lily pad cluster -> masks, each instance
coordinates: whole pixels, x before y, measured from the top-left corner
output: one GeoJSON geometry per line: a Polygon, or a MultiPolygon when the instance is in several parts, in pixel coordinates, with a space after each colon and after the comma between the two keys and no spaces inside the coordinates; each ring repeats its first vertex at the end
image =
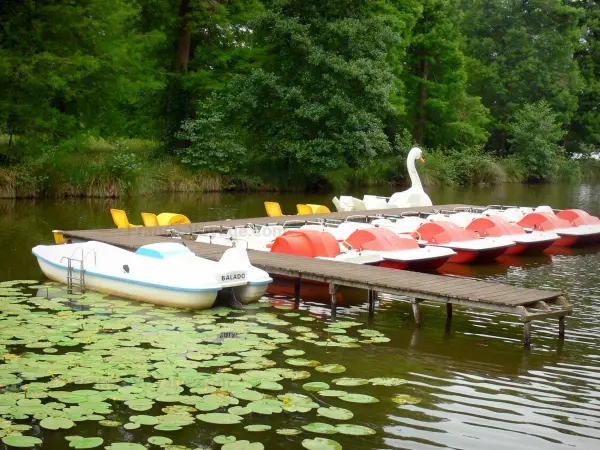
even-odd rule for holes
{"type": "MultiPolygon", "coordinates": [[[[0,284],[0,439],[10,447],[33,447],[41,442],[38,437],[25,435],[35,424],[50,433],[74,429],[66,439],[70,448],[95,448],[103,445],[110,450],[145,449],[146,443],[106,442],[101,437],[76,435],[78,423],[95,421],[99,426],[148,431],[156,434],[147,439],[147,444],[173,450],[188,448],[173,444],[173,439],[160,434],[194,425],[209,428],[231,424],[232,435],[217,435],[213,440],[225,450],[264,448],[261,443],[236,438],[235,430],[242,429],[257,436],[268,431],[284,436],[302,435],[302,446],[311,449],[341,448],[340,443],[310,434],[370,435],[376,430],[356,424],[340,423],[354,418],[354,413],[340,404],[379,402],[379,398],[350,391],[365,384],[377,386],[399,386],[406,381],[396,378],[353,378],[336,376],[347,370],[343,365],[312,360],[305,355],[306,351],[292,347],[298,341],[317,346],[351,348],[385,341],[386,337],[376,330],[358,329],[360,322],[340,321],[326,326],[307,315],[298,318],[310,326],[298,326],[287,320],[298,317],[299,313],[267,312],[272,304],[265,302],[249,306],[245,312],[222,308],[189,312],[111,298],[97,293],[66,294],[53,284],[34,286],[39,295],[29,294],[23,286],[38,281],[19,280],[0,284]],[[288,414],[290,418],[309,413],[305,423],[295,428],[273,429],[264,423],[271,414],[288,414]],[[300,380],[303,393],[291,392],[289,386],[300,380]],[[331,377],[326,381],[305,381],[314,375],[331,377]],[[340,406],[331,406],[330,399],[339,400],[340,406]],[[273,358],[284,361],[280,368],[273,358]]],[[[405,404],[418,402],[414,397],[398,395],[392,401],[405,404]]]]}

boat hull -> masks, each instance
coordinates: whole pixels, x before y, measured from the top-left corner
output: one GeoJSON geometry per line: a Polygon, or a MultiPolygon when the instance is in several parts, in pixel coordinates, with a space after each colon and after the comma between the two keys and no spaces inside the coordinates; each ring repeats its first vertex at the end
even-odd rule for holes
{"type": "MultiPolygon", "coordinates": [[[[171,307],[195,309],[209,309],[214,303],[219,290],[189,291],[138,284],[134,284],[124,280],[103,277],[85,272],[85,284],[87,289],[126,298],[171,307]]],[[[67,269],[50,263],[39,257],[37,259],[42,272],[50,279],[63,284],[67,284],[67,269]]]]}
{"type": "Polygon", "coordinates": [[[429,272],[434,271],[450,260],[448,256],[444,256],[442,257],[409,261],[387,260],[382,261],[375,265],[388,268],[421,272],[429,272]]]}
{"type": "Polygon", "coordinates": [[[248,304],[257,301],[264,296],[267,291],[269,283],[248,283],[248,284],[240,286],[233,288],[235,296],[238,301],[243,304],[248,304]]]}

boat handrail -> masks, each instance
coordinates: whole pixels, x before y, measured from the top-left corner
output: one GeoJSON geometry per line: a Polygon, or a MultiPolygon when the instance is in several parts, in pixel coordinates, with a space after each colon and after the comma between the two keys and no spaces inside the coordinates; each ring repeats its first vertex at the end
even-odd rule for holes
{"type": "MultiPolygon", "coordinates": [[[[94,257],[94,267],[98,266],[97,265],[97,255],[96,250],[92,248],[93,249],[89,249],[87,253],[83,256],[82,261],[85,261],[90,254],[93,253],[94,257]]],[[[82,250],[82,255],[83,253],[83,248],[82,250]]],[[[83,271],[83,266],[82,269],[83,271]]]]}

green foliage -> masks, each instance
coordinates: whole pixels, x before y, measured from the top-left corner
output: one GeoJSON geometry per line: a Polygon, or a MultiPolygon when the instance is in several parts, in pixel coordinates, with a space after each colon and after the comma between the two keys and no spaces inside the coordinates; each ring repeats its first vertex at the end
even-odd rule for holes
{"type": "Polygon", "coordinates": [[[481,97],[484,105],[489,108],[494,119],[494,132],[489,143],[491,147],[503,151],[508,150],[506,130],[515,113],[523,108],[526,103],[534,103],[544,99],[548,101],[561,123],[568,124],[577,109],[577,97],[581,84],[577,63],[572,57],[580,37],[578,20],[581,16],[580,11],[562,0],[532,0],[524,2],[519,0],[498,1],[494,0],[461,0],[465,18],[462,29],[466,36],[466,53],[470,58],[468,62],[470,93],[481,97]]]}
{"type": "Polygon", "coordinates": [[[532,104],[526,104],[523,109],[516,112],[512,121],[509,125],[511,151],[522,163],[526,178],[531,181],[543,181],[548,180],[555,176],[560,165],[564,160],[561,147],[557,143],[564,134],[553,110],[545,100],[532,104]]]}
{"type": "Polygon", "coordinates": [[[417,21],[409,41],[407,63],[408,69],[404,76],[406,87],[407,113],[405,119],[406,126],[413,127],[413,133],[418,142],[429,147],[455,147],[468,146],[485,143],[488,137],[486,127],[489,121],[489,114],[478,98],[467,94],[467,73],[465,69],[465,58],[462,51],[463,39],[460,28],[462,17],[457,0],[422,0],[423,10],[417,21]]]}
{"type": "Polygon", "coordinates": [[[147,73],[143,55],[149,37],[138,34],[130,28],[139,11],[134,3],[123,0],[83,0],[76,2],[54,0],[45,2],[5,0],[0,10],[0,91],[7,94],[0,97],[0,130],[10,135],[36,136],[43,141],[53,141],[89,130],[97,130],[102,127],[115,129],[114,124],[122,125],[117,106],[134,100],[144,84],[147,91],[158,87],[147,73]]]}
{"type": "Polygon", "coordinates": [[[232,119],[249,130],[248,145],[254,159],[252,164],[270,168],[278,172],[321,176],[345,166],[354,168],[390,150],[389,142],[383,131],[383,118],[394,111],[388,99],[395,80],[386,60],[388,47],[398,41],[398,36],[377,17],[369,16],[364,9],[366,2],[362,0],[345,1],[285,0],[264,2],[269,10],[256,21],[254,32],[256,41],[254,45],[269,48],[269,57],[262,69],[255,69],[246,77],[237,77],[232,81],[227,102],[232,119]]]}
{"type": "Polygon", "coordinates": [[[189,142],[187,146],[180,150],[180,155],[182,163],[197,169],[201,169],[217,173],[223,173],[236,172],[245,161],[246,149],[240,143],[240,138],[236,130],[224,122],[224,115],[221,111],[217,99],[213,97],[199,104],[195,118],[183,122],[180,133],[176,137],[189,142]]]}

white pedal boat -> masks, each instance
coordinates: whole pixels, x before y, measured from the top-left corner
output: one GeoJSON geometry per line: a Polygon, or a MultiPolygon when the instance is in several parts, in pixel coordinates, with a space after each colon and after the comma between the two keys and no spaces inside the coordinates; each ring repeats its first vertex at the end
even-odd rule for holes
{"type": "Polygon", "coordinates": [[[196,309],[206,309],[212,307],[219,291],[230,288],[238,301],[244,304],[258,300],[266,291],[268,285],[272,280],[266,272],[252,266],[244,248],[229,248],[218,262],[198,257],[185,246],[179,243],[157,243],[141,247],[134,253],[102,242],[91,241],[82,243],[58,245],[38,245],[32,249],[44,274],[52,280],[67,285],[70,259],[74,280],[78,281],[83,268],[86,289],[165,306],[196,309]]]}

